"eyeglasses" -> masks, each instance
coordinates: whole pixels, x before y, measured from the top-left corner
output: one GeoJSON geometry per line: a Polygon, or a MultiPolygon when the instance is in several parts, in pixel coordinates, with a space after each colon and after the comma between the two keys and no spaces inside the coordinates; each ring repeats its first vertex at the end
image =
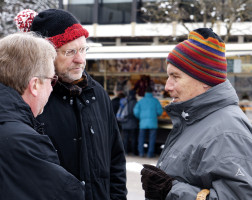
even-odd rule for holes
{"type": "MultiPolygon", "coordinates": [[[[89,47],[87,46],[85,47],[83,47],[78,50],[76,49],[68,49],[64,51],[60,51],[66,56],[71,57],[77,54],[78,51],[81,55],[82,54],[86,53],[89,49],[89,47]]],[[[59,51],[58,49],[57,51],[59,51]]]]}
{"type": "Polygon", "coordinates": [[[51,79],[51,85],[53,88],[56,84],[58,80],[58,76],[56,75],[55,75],[51,78],[52,77],[42,76],[34,76],[36,77],[44,79],[51,79]]]}

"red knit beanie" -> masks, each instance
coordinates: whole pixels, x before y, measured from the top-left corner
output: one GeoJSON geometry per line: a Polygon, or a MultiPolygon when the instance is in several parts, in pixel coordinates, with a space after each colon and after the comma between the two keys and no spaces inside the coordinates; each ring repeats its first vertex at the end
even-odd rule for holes
{"type": "Polygon", "coordinates": [[[227,76],[227,63],[225,55],[225,44],[218,35],[213,32],[212,29],[206,28],[201,28],[190,32],[187,40],[180,43],[170,52],[167,58],[167,64],[170,63],[185,73],[194,78],[210,86],[214,86],[225,81],[227,76]]]}
{"type": "Polygon", "coordinates": [[[37,13],[31,10],[27,9],[20,12],[15,18],[16,23],[18,28],[22,31],[33,31],[44,37],[48,38],[55,46],[57,48],[82,36],[88,37],[89,34],[87,30],[83,28],[79,21],[69,12],[64,10],[56,9],[51,9],[45,10],[37,14],[37,13]]]}

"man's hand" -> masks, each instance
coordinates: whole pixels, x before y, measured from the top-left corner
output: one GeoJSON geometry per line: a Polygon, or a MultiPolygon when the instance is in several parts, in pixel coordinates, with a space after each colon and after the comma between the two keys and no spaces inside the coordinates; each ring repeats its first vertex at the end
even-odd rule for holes
{"type": "Polygon", "coordinates": [[[143,190],[145,190],[145,197],[152,200],[165,200],[166,197],[168,193],[172,187],[172,180],[175,180],[172,178],[163,171],[156,167],[151,165],[145,164],[144,163],[144,167],[141,171],[141,175],[142,175],[141,179],[142,185],[143,190]]]}

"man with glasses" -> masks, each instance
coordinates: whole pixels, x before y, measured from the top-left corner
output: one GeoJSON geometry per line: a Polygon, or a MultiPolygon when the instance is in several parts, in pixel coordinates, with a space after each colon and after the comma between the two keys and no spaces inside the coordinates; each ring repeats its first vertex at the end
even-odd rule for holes
{"type": "Polygon", "coordinates": [[[54,47],[49,42],[42,38],[30,33],[17,33],[5,37],[0,40],[0,199],[43,200],[48,199],[73,200],[82,200],[85,198],[84,189],[84,185],[75,177],[60,166],[58,156],[54,147],[49,137],[41,133],[40,124],[36,121],[35,117],[42,113],[44,107],[48,100],[49,96],[52,91],[52,86],[56,84],[57,79],[54,68],[54,61],[56,54],[54,47]]]}
{"type": "Polygon", "coordinates": [[[29,30],[34,31],[46,38],[54,44],[57,52],[57,56],[54,63],[56,73],[59,77],[59,80],[55,86],[43,113],[37,120],[45,124],[45,132],[51,139],[57,150],[62,166],[81,181],[85,181],[85,189],[86,199],[91,200],[103,200],[118,199],[122,200],[126,199],[127,190],[126,187],[126,164],[123,146],[110,99],[107,93],[98,82],[91,78],[85,70],[86,60],[86,54],[88,47],[86,40],[89,34],[72,14],[66,11],[57,9],[48,9],[37,14],[29,10],[25,10],[18,14],[15,19],[19,29],[25,31],[29,30]],[[25,18],[29,19],[26,22],[25,18]],[[31,27],[26,26],[31,24],[31,27]]]}
{"type": "Polygon", "coordinates": [[[58,80],[58,76],[56,75],[52,76],[54,77],[40,76],[35,76],[41,79],[50,79],[51,81],[51,85],[53,88],[56,84],[58,80]]]}

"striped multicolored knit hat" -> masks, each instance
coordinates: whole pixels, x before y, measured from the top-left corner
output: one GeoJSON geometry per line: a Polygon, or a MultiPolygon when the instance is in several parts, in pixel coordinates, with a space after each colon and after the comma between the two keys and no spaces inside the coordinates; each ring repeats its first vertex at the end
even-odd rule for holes
{"type": "Polygon", "coordinates": [[[227,76],[227,63],[225,55],[225,44],[219,36],[212,31],[212,29],[206,28],[201,28],[190,32],[187,40],[180,43],[170,52],[167,58],[167,64],[170,63],[185,73],[194,78],[210,86],[214,86],[225,81],[227,76]]]}
{"type": "Polygon", "coordinates": [[[28,9],[27,9],[20,12],[15,18],[16,23],[19,30],[26,32],[33,31],[44,37],[48,38],[55,46],[57,48],[59,48],[63,45],[76,39],[82,36],[86,38],[88,37],[89,33],[71,13],[67,11],[59,9],[48,9],[38,13],[28,9]]]}

